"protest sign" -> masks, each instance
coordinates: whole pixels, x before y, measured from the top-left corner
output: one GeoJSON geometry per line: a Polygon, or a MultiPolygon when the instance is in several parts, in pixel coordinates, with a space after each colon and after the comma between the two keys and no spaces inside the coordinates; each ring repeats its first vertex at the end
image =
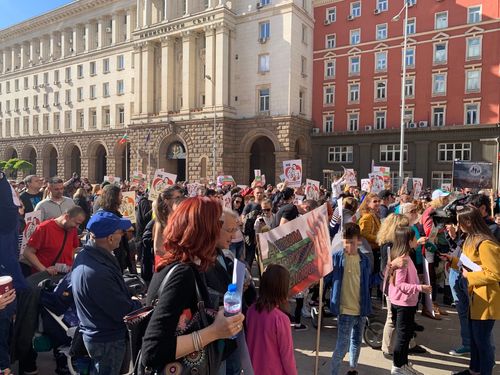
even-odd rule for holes
{"type": "Polygon", "coordinates": [[[132,223],[136,223],[135,212],[135,201],[136,195],[135,191],[131,191],[127,192],[122,192],[122,201],[120,206],[119,211],[123,216],[123,218],[129,219],[132,223]]]}
{"type": "Polygon", "coordinates": [[[493,164],[485,162],[476,162],[454,161],[453,166],[453,171],[452,184],[454,189],[461,188],[492,189],[493,164]]]}
{"type": "Polygon", "coordinates": [[[265,177],[265,175],[261,174],[261,170],[257,169],[253,171],[255,176],[254,181],[255,184],[254,185],[255,187],[260,186],[265,186],[266,182],[265,177]]]}
{"type": "Polygon", "coordinates": [[[232,200],[231,193],[229,190],[223,197],[222,204],[223,202],[223,207],[230,210],[232,209],[232,200]]]}
{"type": "MultiPolygon", "coordinates": [[[[424,295],[425,301],[424,301],[427,311],[431,313],[433,317],[435,317],[435,313],[432,298],[432,294],[430,293],[425,293],[424,295]]],[[[424,284],[427,285],[431,285],[430,281],[429,264],[426,258],[427,257],[423,257],[424,265],[424,284]]]]}
{"type": "Polygon", "coordinates": [[[236,186],[236,184],[234,178],[230,175],[225,175],[223,176],[218,176],[217,179],[217,186],[220,187],[229,185],[230,186],[236,186]]]}
{"type": "Polygon", "coordinates": [[[146,175],[137,171],[133,173],[130,180],[130,186],[132,187],[136,187],[145,190],[146,188],[146,175]]]}
{"type": "Polygon", "coordinates": [[[345,185],[350,186],[354,186],[354,187],[358,186],[357,182],[356,171],[353,169],[348,169],[344,168],[344,175],[345,185]]]}
{"type": "Polygon", "coordinates": [[[309,179],[306,179],[305,193],[306,199],[309,199],[318,200],[320,195],[320,182],[318,181],[313,180],[309,179]]]}
{"type": "Polygon", "coordinates": [[[445,183],[441,184],[441,189],[445,191],[451,192],[452,190],[452,184],[450,183],[445,183]]]}
{"type": "Polygon", "coordinates": [[[285,182],[286,177],[284,176],[286,175],[282,174],[279,176],[281,182],[285,182]]]}
{"type": "Polygon", "coordinates": [[[149,194],[149,200],[154,201],[157,199],[159,194],[165,189],[170,186],[174,185],[177,177],[176,175],[161,171],[162,170],[156,170],[151,184],[151,188],[149,194]]]}
{"type": "Polygon", "coordinates": [[[372,194],[373,193],[377,193],[377,194],[385,188],[384,180],[384,176],[379,172],[369,173],[369,177],[371,189],[372,194]]]}
{"type": "Polygon", "coordinates": [[[119,185],[121,181],[121,179],[120,177],[116,177],[111,175],[107,176],[104,176],[103,181],[105,182],[109,182],[110,184],[114,184],[119,185]]]}
{"type": "Polygon", "coordinates": [[[272,263],[280,264],[289,270],[290,276],[289,295],[297,294],[332,271],[332,259],[329,253],[329,238],[327,209],[326,204],[308,213],[282,225],[268,232],[258,234],[260,258],[264,267],[272,263]]]}
{"type": "Polygon", "coordinates": [[[370,192],[371,191],[370,184],[370,179],[361,179],[361,190],[366,192],[370,192]]]}
{"type": "Polygon", "coordinates": [[[412,186],[413,198],[415,199],[419,199],[421,193],[423,188],[423,178],[413,178],[412,181],[412,186]]]}
{"type": "Polygon", "coordinates": [[[197,195],[198,188],[204,186],[198,183],[188,183],[187,186],[188,196],[191,197],[196,197],[197,195]]]}
{"type": "Polygon", "coordinates": [[[296,193],[293,203],[294,205],[298,205],[303,203],[305,196],[303,195],[297,195],[296,193]]]}
{"type": "Polygon", "coordinates": [[[300,187],[302,183],[302,162],[299,158],[298,160],[292,160],[284,161],[283,166],[285,181],[289,187],[300,187]]]}
{"type": "Polygon", "coordinates": [[[388,188],[390,185],[391,184],[390,167],[382,166],[373,166],[372,171],[372,173],[379,173],[383,175],[384,183],[384,188],[388,188]]]}
{"type": "Polygon", "coordinates": [[[40,211],[35,211],[28,213],[26,213],[24,219],[25,223],[25,227],[23,231],[23,235],[21,245],[20,254],[23,254],[26,247],[28,241],[35,230],[41,222],[42,212],[40,211]]]}

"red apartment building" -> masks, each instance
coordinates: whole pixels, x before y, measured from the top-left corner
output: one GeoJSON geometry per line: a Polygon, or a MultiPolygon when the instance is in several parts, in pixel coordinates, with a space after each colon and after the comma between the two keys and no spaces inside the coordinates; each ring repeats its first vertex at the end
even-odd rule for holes
{"type": "MultiPolygon", "coordinates": [[[[405,175],[424,178],[426,186],[438,187],[451,181],[452,160],[490,161],[496,164],[495,181],[498,181],[498,139],[500,132],[500,0],[409,0],[408,12],[405,90],[405,175]]],[[[398,171],[403,50],[404,10],[396,21],[394,18],[404,6],[404,0],[315,0],[314,5],[315,28],[314,37],[313,88],[313,150],[313,173],[327,184],[333,173],[340,172],[343,166],[357,169],[364,178],[369,171],[373,159],[377,165],[390,166],[394,178],[398,171]]]]}

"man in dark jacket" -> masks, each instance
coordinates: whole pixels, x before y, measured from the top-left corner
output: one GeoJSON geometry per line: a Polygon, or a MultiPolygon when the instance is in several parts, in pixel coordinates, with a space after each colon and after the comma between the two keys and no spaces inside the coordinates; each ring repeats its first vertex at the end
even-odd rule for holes
{"type": "Polygon", "coordinates": [[[79,254],[75,260],[71,278],[72,288],[84,343],[91,358],[96,374],[119,374],[126,350],[126,329],[123,319],[125,315],[140,307],[140,302],[132,300],[122,276],[120,266],[112,253],[118,246],[125,231],[132,226],[129,220],[123,219],[112,213],[101,210],[94,214],[88,223],[87,228],[91,234],[91,239],[79,254]]]}

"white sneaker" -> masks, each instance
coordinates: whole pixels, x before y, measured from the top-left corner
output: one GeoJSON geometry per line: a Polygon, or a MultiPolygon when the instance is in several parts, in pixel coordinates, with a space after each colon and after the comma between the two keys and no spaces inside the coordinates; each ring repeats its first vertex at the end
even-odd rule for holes
{"type": "Polygon", "coordinates": [[[393,365],[391,371],[391,375],[406,375],[406,374],[403,367],[397,367],[393,365]]]}
{"type": "Polygon", "coordinates": [[[418,375],[424,375],[424,374],[413,368],[412,364],[408,363],[410,364],[408,364],[402,367],[407,371],[407,374],[418,375]]]}

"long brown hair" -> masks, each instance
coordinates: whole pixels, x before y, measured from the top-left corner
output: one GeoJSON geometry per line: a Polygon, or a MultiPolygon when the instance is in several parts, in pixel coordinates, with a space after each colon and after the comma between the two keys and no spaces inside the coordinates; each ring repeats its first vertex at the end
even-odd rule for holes
{"type": "Polygon", "coordinates": [[[375,199],[379,199],[378,194],[374,193],[368,193],[365,197],[359,208],[359,209],[362,214],[366,214],[368,213],[376,215],[378,218],[378,213],[375,212],[371,209],[370,209],[368,205],[375,199]]]}
{"type": "Polygon", "coordinates": [[[259,313],[265,310],[265,311],[269,312],[278,306],[281,310],[285,310],[288,296],[290,275],[288,270],[283,266],[276,264],[272,264],[267,267],[260,280],[259,295],[256,304],[256,309],[259,313]]]}
{"type": "Polygon", "coordinates": [[[166,253],[162,258],[158,266],[158,271],[169,264],[179,261],[184,263],[193,262],[197,257],[200,261],[200,270],[205,271],[215,262],[216,254],[216,242],[222,226],[221,218],[222,208],[220,201],[212,198],[204,197],[193,197],[182,201],[169,217],[168,224],[163,234],[164,242],[164,246],[166,253]]]}
{"type": "Polygon", "coordinates": [[[394,239],[393,241],[393,245],[391,249],[391,261],[400,256],[404,256],[408,254],[411,250],[410,242],[415,238],[415,233],[413,229],[409,227],[397,227],[395,231],[394,239]]]}
{"type": "Polygon", "coordinates": [[[461,208],[457,207],[457,220],[460,227],[466,229],[467,236],[463,248],[470,246],[476,248],[483,240],[489,240],[499,244],[492,234],[490,229],[485,222],[480,212],[477,208],[470,206],[466,206],[461,208]]]}
{"type": "Polygon", "coordinates": [[[384,219],[377,234],[377,242],[379,246],[381,246],[387,243],[393,243],[396,229],[400,227],[409,227],[409,221],[407,217],[403,215],[399,214],[391,214],[384,219]]]}

